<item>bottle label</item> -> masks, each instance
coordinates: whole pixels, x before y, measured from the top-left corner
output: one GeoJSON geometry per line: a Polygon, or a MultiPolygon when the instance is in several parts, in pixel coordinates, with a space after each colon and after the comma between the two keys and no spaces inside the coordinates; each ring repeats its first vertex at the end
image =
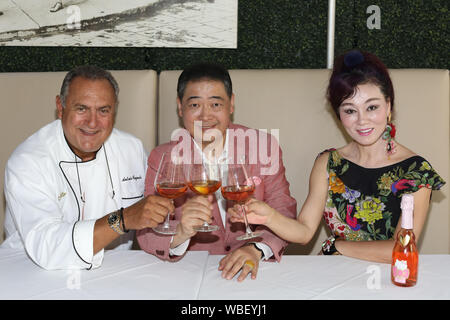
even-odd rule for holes
{"type": "Polygon", "coordinates": [[[400,234],[399,236],[399,240],[403,247],[406,247],[410,241],[411,238],[410,237],[408,234],[404,236],[400,234]]]}
{"type": "Polygon", "coordinates": [[[399,260],[397,258],[393,267],[393,274],[395,282],[405,284],[407,279],[408,279],[410,272],[408,268],[407,261],[405,260],[399,260]]]}

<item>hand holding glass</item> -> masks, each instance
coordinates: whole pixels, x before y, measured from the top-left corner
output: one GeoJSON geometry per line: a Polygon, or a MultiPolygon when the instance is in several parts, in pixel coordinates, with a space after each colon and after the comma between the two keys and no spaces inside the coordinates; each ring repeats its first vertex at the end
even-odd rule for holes
{"type": "MultiPolygon", "coordinates": [[[[189,179],[188,185],[191,190],[197,194],[206,196],[215,192],[219,189],[221,185],[220,172],[220,168],[216,161],[212,160],[211,161],[205,162],[205,161],[200,164],[191,164],[189,168],[189,179]]],[[[194,228],[195,231],[204,232],[209,232],[218,230],[219,227],[216,225],[209,225],[206,221],[202,225],[194,228]]]]}
{"type": "Polygon", "coordinates": [[[244,204],[254,192],[255,186],[252,178],[248,176],[244,164],[229,164],[228,167],[227,173],[223,175],[221,191],[224,198],[228,200],[235,201],[238,203],[242,211],[245,224],[246,233],[243,235],[236,238],[238,240],[245,240],[261,236],[262,232],[252,232],[249,226],[245,209],[244,204]]]}
{"type": "MultiPolygon", "coordinates": [[[[172,200],[183,195],[188,190],[184,176],[183,165],[172,160],[170,153],[164,153],[161,159],[154,183],[155,189],[161,196],[172,200]]],[[[156,232],[167,235],[172,235],[176,234],[176,226],[170,226],[170,213],[167,214],[165,222],[152,229],[156,232]]]]}

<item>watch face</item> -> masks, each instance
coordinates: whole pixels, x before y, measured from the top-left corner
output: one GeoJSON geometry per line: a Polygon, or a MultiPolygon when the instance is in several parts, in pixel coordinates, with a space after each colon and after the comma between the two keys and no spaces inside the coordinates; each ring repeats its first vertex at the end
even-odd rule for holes
{"type": "Polygon", "coordinates": [[[115,223],[118,219],[119,218],[117,214],[115,213],[113,213],[109,215],[108,220],[108,224],[111,225],[115,223]]]}

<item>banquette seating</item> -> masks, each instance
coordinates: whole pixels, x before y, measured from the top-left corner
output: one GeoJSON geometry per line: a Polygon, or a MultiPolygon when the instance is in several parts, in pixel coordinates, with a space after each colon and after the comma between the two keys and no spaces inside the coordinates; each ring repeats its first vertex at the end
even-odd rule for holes
{"type": "MultiPolygon", "coordinates": [[[[276,132],[283,152],[283,159],[292,195],[297,199],[299,211],[307,195],[309,175],[316,155],[325,149],[344,145],[349,140],[326,101],[325,94],[330,69],[267,69],[263,70],[230,70],[235,96],[235,110],[233,121],[253,128],[276,132]]],[[[450,184],[450,131],[449,98],[449,71],[430,69],[390,69],[395,91],[395,108],[393,120],[397,128],[397,140],[428,160],[444,179],[450,184]]],[[[0,161],[0,244],[4,238],[3,227],[5,202],[3,194],[4,167],[12,151],[31,134],[47,123],[56,118],[55,98],[59,91],[65,72],[39,72],[35,73],[0,73],[0,134],[1,138],[0,161]]],[[[169,141],[172,131],[180,125],[176,110],[176,82],[181,71],[163,71],[159,73],[152,70],[121,70],[112,72],[120,85],[119,106],[115,127],[129,132],[141,139],[148,152],[158,144],[169,141]]],[[[450,187],[447,183],[441,190],[433,192],[429,214],[419,244],[420,252],[426,254],[450,254],[450,187]]],[[[313,239],[308,245],[289,244],[286,254],[316,254],[327,233],[323,222],[313,239]]]]}

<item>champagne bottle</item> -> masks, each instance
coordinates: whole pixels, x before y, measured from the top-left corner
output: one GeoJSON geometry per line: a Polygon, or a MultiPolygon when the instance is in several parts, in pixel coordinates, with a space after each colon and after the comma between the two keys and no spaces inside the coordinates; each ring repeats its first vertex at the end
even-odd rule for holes
{"type": "Polygon", "coordinates": [[[401,229],[398,234],[392,255],[391,272],[391,280],[393,284],[400,286],[407,287],[413,286],[417,283],[418,261],[418,253],[413,230],[413,217],[414,199],[411,194],[406,194],[402,196],[401,203],[402,216],[401,217],[401,229]]]}

